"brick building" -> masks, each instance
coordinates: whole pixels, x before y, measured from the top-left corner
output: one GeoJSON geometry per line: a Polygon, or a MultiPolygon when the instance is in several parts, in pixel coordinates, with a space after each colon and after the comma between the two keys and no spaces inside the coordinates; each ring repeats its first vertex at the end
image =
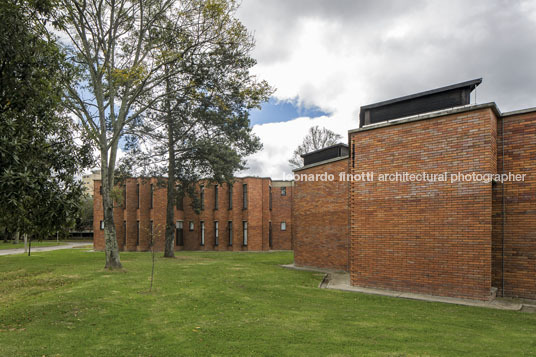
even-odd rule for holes
{"type": "MultiPolygon", "coordinates": [[[[293,190],[292,181],[273,181],[268,178],[245,177],[236,179],[233,185],[217,185],[202,181],[196,189],[203,206],[199,215],[195,213],[187,196],[175,204],[175,250],[230,250],[235,251],[286,250],[291,249],[292,223],[291,210],[293,190]]],[[[114,219],[120,251],[147,251],[150,247],[150,237],[152,232],[157,250],[164,250],[165,233],[167,190],[157,178],[129,178],[122,189],[124,200],[114,208],[114,219]]],[[[100,193],[101,181],[96,179],[94,187],[94,246],[96,250],[103,250],[105,246],[104,239],[102,197],[100,193]]]]}
{"type": "Polygon", "coordinates": [[[502,114],[495,103],[469,105],[470,93],[482,80],[476,80],[362,107],[360,115],[360,127],[349,131],[349,157],[324,156],[294,173],[334,173],[334,181],[296,181],[294,202],[295,250],[295,264],[349,270],[352,285],[484,300],[490,298],[496,289],[499,295],[536,299],[536,108],[502,114]],[[526,174],[524,181],[483,180],[468,180],[450,181],[460,174],[526,174]],[[341,183],[337,176],[341,171],[360,178],[341,183]],[[396,173],[422,174],[421,180],[397,178],[396,173]],[[363,173],[374,173],[374,180],[363,179],[363,173]],[[346,214],[342,202],[348,202],[346,214]],[[346,233],[350,243],[344,246],[346,233]]]}

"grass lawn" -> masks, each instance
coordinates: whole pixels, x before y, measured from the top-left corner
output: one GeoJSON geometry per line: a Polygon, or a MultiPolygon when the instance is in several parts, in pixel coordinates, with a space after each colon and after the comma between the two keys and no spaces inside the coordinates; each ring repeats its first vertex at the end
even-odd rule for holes
{"type": "Polygon", "coordinates": [[[415,301],[394,298],[319,289],[320,274],[282,269],[277,265],[292,262],[292,252],[267,253],[197,252],[179,253],[177,259],[156,258],[155,291],[148,293],[151,259],[150,253],[121,253],[125,272],[110,272],[103,270],[104,253],[77,249],[37,253],[30,257],[19,255],[0,257],[0,356],[176,356],[217,355],[326,356],[369,355],[392,356],[479,355],[516,356],[536,354],[536,314],[415,301]]]}
{"type": "MultiPolygon", "coordinates": [[[[66,244],[66,242],[62,241],[59,242],[59,244],[55,241],[42,241],[40,242],[36,241],[32,241],[31,244],[31,248],[40,247],[44,247],[62,245],[66,244]]],[[[0,242],[0,250],[24,248],[24,242],[21,238],[20,243],[17,244],[0,242]]]]}

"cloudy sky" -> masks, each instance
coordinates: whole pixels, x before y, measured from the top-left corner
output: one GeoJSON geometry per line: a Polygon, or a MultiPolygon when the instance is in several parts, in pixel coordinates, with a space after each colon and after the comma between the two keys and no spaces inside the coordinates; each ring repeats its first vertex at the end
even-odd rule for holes
{"type": "Polygon", "coordinates": [[[360,106],[387,99],[481,77],[484,82],[477,88],[476,101],[480,103],[495,101],[503,112],[536,106],[536,1],[443,1],[279,0],[243,0],[238,15],[240,19],[255,35],[257,45],[253,55],[259,61],[253,72],[276,88],[274,98],[259,111],[252,113],[252,124],[255,132],[262,140],[265,149],[249,158],[249,168],[244,174],[282,178],[291,172],[287,162],[294,148],[300,144],[309,127],[315,125],[324,126],[346,137],[348,130],[357,127],[360,106]]]}

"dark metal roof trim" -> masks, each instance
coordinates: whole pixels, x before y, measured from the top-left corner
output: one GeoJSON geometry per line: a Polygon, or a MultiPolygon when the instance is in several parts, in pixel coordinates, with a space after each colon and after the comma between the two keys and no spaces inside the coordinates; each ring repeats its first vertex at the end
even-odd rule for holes
{"type": "Polygon", "coordinates": [[[344,147],[348,148],[348,145],[343,143],[338,143],[324,148],[309,152],[305,154],[299,155],[303,158],[305,156],[306,156],[320,152],[326,150],[336,147],[344,147]]]}
{"type": "Polygon", "coordinates": [[[363,110],[375,108],[395,103],[426,96],[434,94],[452,90],[461,88],[470,87],[471,91],[482,82],[482,78],[477,78],[479,79],[475,79],[459,83],[426,91],[413,94],[392,99],[363,106],[360,108],[363,110]]]}

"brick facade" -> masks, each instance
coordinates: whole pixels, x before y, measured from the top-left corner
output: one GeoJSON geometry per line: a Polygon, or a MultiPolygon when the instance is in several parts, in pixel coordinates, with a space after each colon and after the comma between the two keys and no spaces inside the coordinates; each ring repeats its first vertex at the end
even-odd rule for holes
{"type": "MultiPolygon", "coordinates": [[[[179,242],[180,230],[175,230],[175,250],[230,250],[237,251],[246,250],[253,251],[291,248],[292,224],[291,216],[292,182],[284,181],[272,181],[268,178],[245,177],[236,179],[232,187],[232,207],[229,206],[229,184],[219,186],[206,182],[200,182],[197,194],[200,195],[200,186],[204,185],[204,209],[198,214],[191,208],[191,198],[184,198],[182,210],[175,206],[175,222],[182,222],[183,243],[179,242]],[[278,227],[273,226],[272,247],[270,247],[269,225],[274,220],[286,222],[286,231],[280,233],[278,227]],[[247,185],[247,208],[244,208],[243,199],[244,185],[247,185]],[[286,196],[279,198],[275,192],[280,193],[281,187],[286,187],[286,196]],[[247,244],[244,244],[244,222],[247,222],[247,244]],[[204,244],[201,244],[201,225],[203,221],[204,227],[204,244]],[[270,186],[277,186],[272,188],[273,209],[270,209],[270,186]],[[231,222],[232,228],[232,243],[229,237],[229,226],[231,222]],[[215,206],[216,186],[218,193],[218,207],[215,206]],[[216,221],[218,226],[218,239],[216,242],[216,221]],[[190,221],[194,226],[190,230],[190,221]]],[[[164,250],[167,192],[164,181],[156,178],[131,178],[126,180],[126,202],[117,205],[114,209],[114,220],[117,232],[117,238],[120,250],[135,251],[147,251],[150,246],[151,229],[155,238],[155,246],[157,250],[164,250]],[[153,196],[151,201],[151,186],[153,191],[153,196]]],[[[100,229],[100,222],[103,218],[102,197],[100,193],[101,181],[97,180],[94,186],[94,249],[104,250],[104,231],[100,229]]]]}
{"type": "Polygon", "coordinates": [[[307,181],[303,180],[295,180],[293,209],[294,223],[294,264],[300,266],[309,266],[344,270],[348,270],[348,183],[344,181],[339,181],[339,172],[346,173],[348,166],[348,158],[341,158],[334,161],[295,171],[296,176],[302,175],[333,174],[334,181],[324,180],[307,181]]]}
{"type": "MultiPolygon", "coordinates": [[[[491,288],[491,251],[492,183],[474,182],[381,182],[378,177],[372,182],[352,182],[350,191],[351,241],[351,281],[353,285],[467,298],[489,299],[491,288]]],[[[376,174],[401,172],[420,173],[495,173],[496,165],[493,154],[495,141],[496,117],[490,108],[476,111],[463,113],[351,133],[350,140],[356,151],[355,164],[351,164],[350,173],[355,174],[370,171],[376,174]]]]}
{"type": "Polygon", "coordinates": [[[498,122],[498,141],[497,146],[498,168],[499,172],[513,172],[527,175],[524,182],[506,182],[503,187],[501,183],[494,185],[493,206],[493,286],[497,287],[506,296],[536,299],[536,111],[531,112],[504,116],[498,122]],[[505,193],[504,208],[502,197],[503,188],[505,193]],[[504,264],[503,261],[503,244],[504,246],[504,264]]]}

